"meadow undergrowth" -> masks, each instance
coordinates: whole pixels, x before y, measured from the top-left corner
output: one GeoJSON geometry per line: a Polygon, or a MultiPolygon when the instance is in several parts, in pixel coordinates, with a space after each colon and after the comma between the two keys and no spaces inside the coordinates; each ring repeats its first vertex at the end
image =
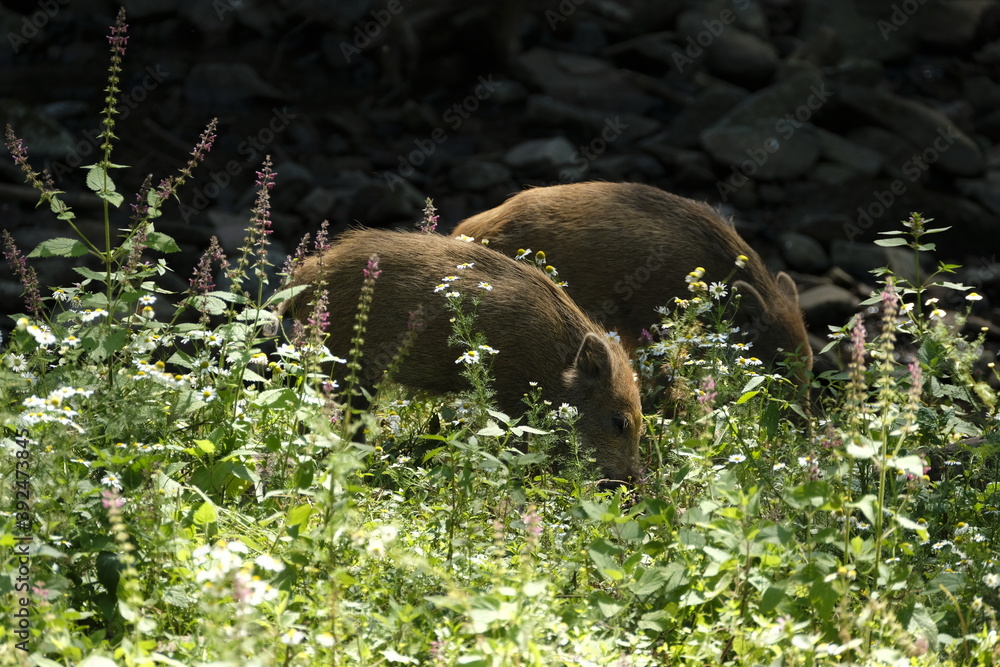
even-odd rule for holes
{"type": "MultiPolygon", "coordinates": [[[[7,149],[65,228],[68,236],[43,242],[25,257],[5,232],[5,256],[25,287],[25,310],[0,348],[0,620],[1,664],[653,665],[764,664],[992,665],[997,663],[998,549],[997,401],[976,353],[983,342],[958,335],[967,312],[947,318],[928,294],[965,287],[941,279],[953,266],[911,284],[885,270],[869,304],[881,317],[855,320],[832,334],[831,346],[850,345],[847,369],[815,378],[811,406],[781,374],[764,372],[724,315],[734,297],[727,278],[692,267],[691,296],[668,304],[636,363],[654,403],[641,447],[647,476],[632,490],[598,491],[588,453],[575,449],[574,406],[546,405],[535,392],[522,422],[492,409],[489,360],[494,352],[475,328],[475,299],[447,295],[457,322],[454,339],[473,391],[444,401],[407,395],[385,380],[360,408],[357,377],[339,386],[326,374],[333,363],[360,370],[359,342],[348,359],[335,359],[324,345],[328,318],[351,318],[364,337],[368,300],[354,312],[329,312],[321,289],[306,321],[279,335],[274,310],[297,290],[269,284],[270,190],[279,182],[268,158],[258,172],[256,201],[240,256],[229,261],[214,239],[182,295],[161,286],[175,242],[154,226],[211,146],[217,129],[212,120],[180,173],[142,186],[125,224],[112,161],[117,84],[127,29],[122,13],[111,33],[111,61],[101,160],[87,170],[86,183],[104,202],[104,238],[87,238],[47,174],[31,168],[28,148],[7,127],[7,149]],[[40,286],[30,264],[47,258],[81,259],[76,285],[40,286]],[[552,451],[570,451],[569,461],[551,466],[552,451]]],[[[883,242],[929,253],[927,220],[915,214],[883,242]]],[[[419,314],[392,365],[405,364],[409,347],[419,344],[419,314]]],[[[363,270],[368,291],[377,290],[380,269],[374,256],[363,270]]],[[[327,248],[325,227],[294,256],[327,248]]],[[[432,232],[437,219],[429,202],[422,227],[432,232]]]]}

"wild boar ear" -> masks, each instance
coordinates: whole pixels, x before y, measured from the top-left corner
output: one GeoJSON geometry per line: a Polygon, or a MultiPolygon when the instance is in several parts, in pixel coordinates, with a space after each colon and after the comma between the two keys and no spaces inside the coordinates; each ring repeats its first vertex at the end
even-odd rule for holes
{"type": "Polygon", "coordinates": [[[599,335],[592,333],[587,333],[582,340],[573,362],[573,366],[578,372],[587,377],[592,378],[606,377],[610,372],[611,360],[607,344],[599,335]]]}
{"type": "Polygon", "coordinates": [[[792,278],[786,272],[779,272],[775,277],[776,282],[779,289],[787,298],[797,304],[798,302],[798,290],[792,278]]]}
{"type": "Polygon", "coordinates": [[[732,283],[732,287],[741,294],[740,305],[740,311],[742,311],[743,319],[748,319],[760,317],[764,314],[764,299],[758,290],[746,281],[738,280],[732,283]]]}

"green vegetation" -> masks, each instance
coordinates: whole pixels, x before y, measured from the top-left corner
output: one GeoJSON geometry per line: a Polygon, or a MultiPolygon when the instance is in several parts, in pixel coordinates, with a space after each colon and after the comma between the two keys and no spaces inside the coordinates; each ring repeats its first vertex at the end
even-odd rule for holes
{"type": "MultiPolygon", "coordinates": [[[[861,319],[834,335],[853,341],[850,370],[826,377],[815,409],[801,404],[788,380],[760,371],[721,317],[729,291],[692,275],[692,299],[670,305],[661,330],[639,358],[642,372],[667,373],[682,402],[648,419],[642,447],[648,475],[633,491],[598,492],[584,451],[555,468],[545,455],[562,439],[574,442],[572,406],[547,406],[531,395],[527,423],[515,423],[489,406],[489,356],[475,329],[475,300],[442,293],[456,313],[454,351],[476,389],[455,401],[403,396],[386,382],[365,411],[350,407],[359,386],[336,387],[322,371],[336,361],[323,346],[322,324],[329,317],[354,317],[363,337],[367,301],[354,313],[327,313],[324,299],[288,339],[269,335],[277,320],[270,311],[292,293],[268,282],[269,191],[275,180],[268,161],[258,175],[259,194],[242,253],[232,264],[210,247],[184,296],[158,286],[167,262],[144,257],[177,248],[154,221],[211,145],[214,123],[208,127],[184,172],[141,190],[130,226],[115,236],[109,211],[124,201],[113,185],[111,156],[117,67],[125,45],[114,41],[103,159],[88,171],[87,183],[105,202],[105,239],[86,239],[45,175],[32,171],[25,149],[8,128],[7,145],[43,199],[77,236],[42,242],[29,258],[90,256],[98,269],[79,267],[80,283],[43,295],[27,263],[8,238],[6,255],[26,286],[26,312],[0,350],[0,664],[465,665],[836,665],[996,665],[1000,583],[996,394],[972,371],[980,341],[965,341],[936,308],[925,313],[924,292],[937,275],[914,285],[883,275],[879,334],[869,341],[861,319]],[[899,364],[893,350],[904,345],[916,351],[912,363],[899,364]],[[229,287],[212,285],[218,266],[229,287]]],[[[883,243],[928,251],[926,221],[916,214],[883,243]]],[[[420,342],[417,325],[393,364],[406,364],[406,347],[420,342]]],[[[365,267],[369,290],[379,289],[376,261],[365,267]]],[[[125,35],[121,17],[111,37],[125,35]]]]}

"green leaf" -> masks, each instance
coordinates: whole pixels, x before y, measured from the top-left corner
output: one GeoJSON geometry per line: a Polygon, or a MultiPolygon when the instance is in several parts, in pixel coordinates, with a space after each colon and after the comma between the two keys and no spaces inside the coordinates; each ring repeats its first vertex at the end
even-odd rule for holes
{"type": "Polygon", "coordinates": [[[215,505],[209,501],[206,501],[201,504],[199,508],[195,513],[193,518],[196,525],[200,526],[216,522],[218,518],[218,514],[215,505]]]}
{"type": "Polygon", "coordinates": [[[748,401],[760,393],[760,391],[751,391],[743,394],[735,403],[736,405],[742,404],[748,401]]]}
{"type": "Polygon", "coordinates": [[[626,603],[615,599],[603,591],[593,591],[589,597],[589,606],[598,610],[604,618],[609,618],[619,613],[628,606],[626,603]]]}
{"type": "Polygon", "coordinates": [[[101,282],[102,284],[106,281],[107,275],[95,271],[86,267],[73,267],[73,270],[80,275],[87,279],[101,282]]]}
{"type": "Polygon", "coordinates": [[[861,510],[870,524],[875,525],[876,523],[876,512],[874,508],[875,496],[871,494],[867,494],[856,502],[852,503],[847,503],[847,507],[853,507],[861,510]]]}
{"type": "Polygon", "coordinates": [[[202,439],[193,441],[198,449],[207,454],[211,454],[215,452],[216,449],[214,443],[208,440],[202,439]]]}
{"type": "Polygon", "coordinates": [[[314,507],[307,504],[301,504],[289,509],[286,515],[286,524],[291,526],[298,525],[305,523],[314,511],[314,507]]]}
{"type": "Polygon", "coordinates": [[[951,593],[956,595],[961,593],[966,583],[966,576],[958,572],[941,572],[926,585],[925,589],[928,593],[939,590],[940,587],[951,593]]]}
{"type": "Polygon", "coordinates": [[[153,231],[148,233],[146,240],[146,244],[150,249],[166,253],[180,252],[179,247],[173,238],[166,234],[153,231]]]}
{"type": "Polygon", "coordinates": [[[887,247],[902,246],[907,244],[907,240],[903,238],[893,238],[889,239],[878,239],[874,240],[875,244],[883,247],[887,247]]]}
{"type": "Polygon", "coordinates": [[[86,165],[82,168],[89,170],[86,179],[86,185],[93,191],[99,193],[103,191],[115,191],[115,187],[113,182],[108,175],[104,167],[98,164],[86,165]]]}
{"type": "Polygon", "coordinates": [[[241,304],[248,302],[245,296],[227,291],[209,291],[204,294],[229,302],[241,304]]]}
{"type": "Polygon", "coordinates": [[[38,244],[35,248],[27,257],[31,258],[62,257],[77,257],[85,255],[89,252],[87,248],[81,241],[74,239],[62,237],[44,241],[38,244]]]}
{"type": "Polygon", "coordinates": [[[272,389],[262,392],[253,402],[256,407],[265,407],[274,409],[278,409],[295,405],[297,399],[295,393],[289,388],[284,388],[272,389]]]}
{"type": "Polygon", "coordinates": [[[761,375],[757,375],[749,380],[743,388],[742,391],[744,393],[748,392],[754,389],[764,382],[767,376],[761,375]]]}
{"type": "Polygon", "coordinates": [[[388,663],[411,664],[417,665],[420,662],[415,658],[403,655],[392,649],[386,649],[382,651],[382,653],[388,663]]]}
{"type": "Polygon", "coordinates": [[[902,527],[907,529],[916,531],[921,530],[926,530],[926,526],[897,513],[894,516],[895,521],[902,527]]]}
{"type": "Polygon", "coordinates": [[[776,609],[781,602],[786,599],[786,592],[784,587],[776,585],[771,585],[764,591],[759,604],[759,610],[764,613],[768,613],[776,609]]]}
{"type": "Polygon", "coordinates": [[[672,628],[676,623],[676,615],[669,610],[660,609],[643,614],[638,625],[639,628],[645,630],[652,630],[656,632],[666,632],[672,628]]]}
{"type": "Polygon", "coordinates": [[[649,595],[656,592],[662,588],[670,578],[670,573],[666,568],[658,567],[654,567],[645,570],[639,580],[631,583],[629,587],[635,595],[644,596],[649,595]]]}
{"type": "Polygon", "coordinates": [[[493,420],[487,420],[487,425],[483,428],[477,431],[476,435],[485,436],[501,436],[506,432],[498,426],[493,420]]]}
{"type": "Polygon", "coordinates": [[[199,294],[193,295],[184,300],[182,303],[189,305],[201,311],[204,311],[211,315],[220,315],[224,313],[227,307],[223,300],[213,297],[199,294]]]}
{"type": "Polygon", "coordinates": [[[593,542],[588,551],[591,559],[600,571],[607,577],[612,580],[619,581],[624,578],[624,571],[613,557],[621,553],[622,550],[603,539],[599,538],[593,542]]]}
{"type": "Polygon", "coordinates": [[[268,307],[277,303],[285,301],[291,298],[304,290],[309,288],[309,285],[297,285],[279,291],[270,296],[263,306],[268,307]]]}
{"type": "Polygon", "coordinates": [[[541,430],[530,426],[524,425],[520,425],[511,427],[511,432],[516,436],[520,436],[525,433],[540,434],[550,434],[552,431],[541,430]]]}
{"type": "Polygon", "coordinates": [[[859,445],[852,443],[848,443],[845,448],[846,453],[851,457],[855,459],[869,459],[876,455],[875,448],[870,444],[859,445]]]}
{"type": "MultiPolygon", "coordinates": [[[[581,502],[579,506],[586,518],[596,521],[610,520],[611,516],[608,510],[609,506],[603,503],[599,503],[592,501],[586,500],[581,502]]],[[[573,513],[579,515],[577,511],[573,513]]]]}
{"type": "Polygon", "coordinates": [[[498,420],[504,423],[509,425],[511,422],[511,418],[506,414],[502,412],[496,410],[488,409],[487,412],[492,416],[498,420]]]}

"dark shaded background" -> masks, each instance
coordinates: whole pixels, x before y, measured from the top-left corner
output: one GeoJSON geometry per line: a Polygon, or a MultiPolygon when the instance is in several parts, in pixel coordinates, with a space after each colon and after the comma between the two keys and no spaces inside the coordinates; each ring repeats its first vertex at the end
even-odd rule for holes
{"type": "MultiPolygon", "coordinates": [[[[633,1],[583,0],[466,3],[448,0],[350,0],[345,2],[237,0],[138,0],[127,3],[129,39],[121,85],[124,94],[114,161],[133,167],[114,175],[129,204],[147,172],[157,181],[180,168],[209,118],[219,117],[218,135],[210,155],[156,225],[181,243],[168,284],[183,290],[192,267],[214,233],[233,254],[249,217],[255,174],[266,151],[275,162],[274,217],[275,264],[325,218],[336,231],[350,225],[413,225],[428,195],[439,208],[443,231],[527,186],[593,179],[639,181],[718,204],[774,268],[790,269],[800,285],[807,322],[819,336],[847,320],[874,283],[866,270],[885,263],[912,273],[912,256],[872,245],[876,230],[894,228],[914,209],[954,229],[939,237],[936,258],[966,265],[958,276],[988,298],[977,305],[969,328],[990,327],[989,361],[1000,332],[1000,186],[1000,8],[995,0],[838,1],[834,0],[633,1]],[[935,127],[961,136],[940,153],[930,154],[935,127]],[[920,155],[935,157],[925,168],[913,166],[920,155]]],[[[34,168],[51,168],[86,230],[103,237],[100,210],[84,188],[84,172],[68,166],[92,163],[109,57],[106,35],[119,5],[101,0],[6,0],[0,4],[0,121],[11,123],[28,147],[34,168]]],[[[0,219],[24,250],[68,231],[36,202],[10,160],[0,160],[0,219]]],[[[43,287],[74,282],[75,274],[57,260],[37,260],[43,287]]],[[[20,312],[19,289],[5,266],[0,272],[0,309],[20,312]]],[[[947,308],[965,309],[962,299],[942,294],[947,308]]],[[[115,225],[126,225],[125,211],[115,213],[115,225]]]]}

